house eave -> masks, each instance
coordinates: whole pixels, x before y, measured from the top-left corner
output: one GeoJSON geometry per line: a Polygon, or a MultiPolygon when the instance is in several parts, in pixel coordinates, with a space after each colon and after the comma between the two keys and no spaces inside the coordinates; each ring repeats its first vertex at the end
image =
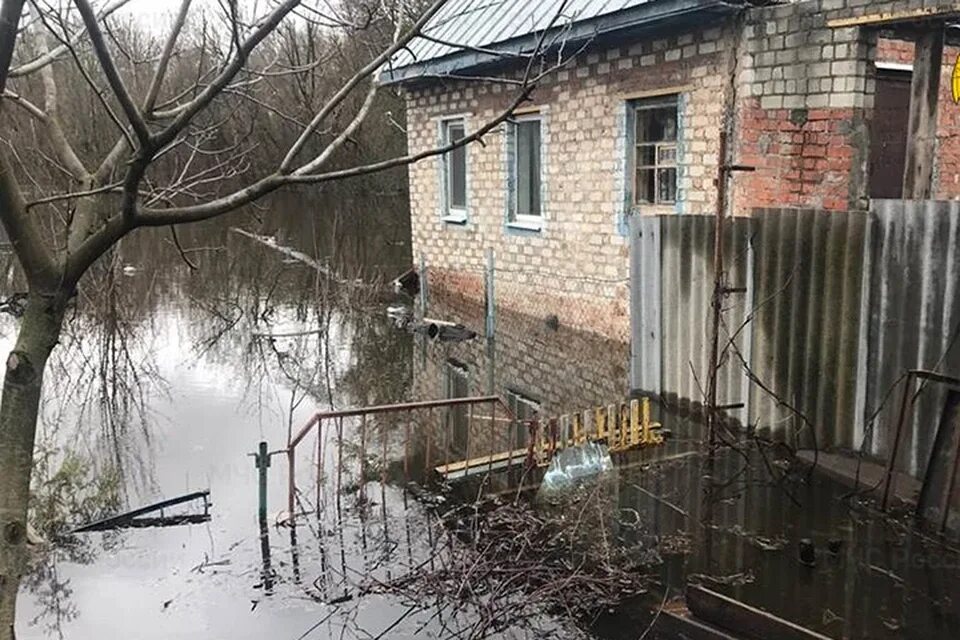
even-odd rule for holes
{"type": "MultiPolygon", "coordinates": [[[[566,48],[581,46],[589,40],[604,41],[652,27],[678,26],[688,24],[693,17],[702,25],[708,17],[721,18],[751,5],[733,0],[660,0],[564,26],[568,30],[562,44],[566,48]]],[[[478,49],[465,49],[447,55],[392,69],[386,66],[378,73],[378,83],[383,86],[441,81],[453,75],[470,75],[478,70],[507,65],[535,49],[541,37],[542,33],[531,33],[493,44],[478,49]]]]}

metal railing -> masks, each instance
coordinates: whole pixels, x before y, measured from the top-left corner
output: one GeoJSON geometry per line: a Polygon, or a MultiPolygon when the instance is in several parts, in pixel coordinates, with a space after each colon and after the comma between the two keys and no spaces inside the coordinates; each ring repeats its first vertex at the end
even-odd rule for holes
{"type": "MultiPolygon", "coordinates": [[[[472,421],[472,408],[478,405],[490,405],[490,443],[492,448],[496,433],[497,417],[497,406],[503,411],[507,424],[516,424],[516,418],[511,410],[498,395],[447,399],[383,405],[315,413],[301,429],[289,439],[286,451],[288,463],[288,513],[290,518],[294,518],[296,503],[296,451],[298,446],[316,427],[317,433],[317,451],[318,461],[323,462],[323,426],[325,422],[352,417],[361,417],[360,467],[365,464],[366,434],[365,426],[367,416],[389,414],[407,414],[405,425],[405,448],[409,448],[411,418],[414,411],[467,406],[470,411],[468,426],[472,421]]],[[[322,476],[322,463],[317,470],[318,495],[322,476]]],[[[386,468],[386,446],[384,438],[383,451],[383,469],[386,468]]],[[[430,446],[428,430],[427,457],[428,466],[430,446]]],[[[443,433],[445,437],[449,426],[445,424],[443,433]]],[[[405,473],[409,456],[405,455],[405,473]]],[[[360,481],[363,482],[363,469],[361,468],[360,481]]],[[[493,451],[491,450],[491,465],[493,458],[493,451]]]]}

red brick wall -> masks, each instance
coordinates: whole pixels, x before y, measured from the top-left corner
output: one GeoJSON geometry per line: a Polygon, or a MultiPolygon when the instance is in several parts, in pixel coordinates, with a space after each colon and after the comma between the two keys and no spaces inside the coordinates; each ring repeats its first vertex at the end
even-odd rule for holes
{"type": "Polygon", "coordinates": [[[849,209],[851,189],[851,167],[858,155],[850,135],[851,125],[859,111],[851,108],[797,109],[761,109],[757,99],[752,99],[742,108],[740,154],[740,163],[757,168],[753,173],[741,174],[737,181],[737,203],[741,213],[755,207],[817,207],[837,211],[849,209]]]}

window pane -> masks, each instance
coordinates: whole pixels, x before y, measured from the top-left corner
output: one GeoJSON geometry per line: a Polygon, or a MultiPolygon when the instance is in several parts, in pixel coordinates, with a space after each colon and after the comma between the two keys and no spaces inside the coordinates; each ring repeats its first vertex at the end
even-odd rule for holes
{"type": "Polygon", "coordinates": [[[518,122],[515,126],[516,138],[516,163],[517,213],[523,215],[540,215],[540,205],[541,157],[540,122],[536,120],[518,122]]]}
{"type": "MultiPolygon", "coordinates": [[[[448,208],[466,208],[466,146],[461,146],[447,154],[447,174],[448,208]]],[[[464,124],[459,123],[448,123],[446,133],[447,143],[453,143],[465,137],[464,124]]]]}
{"type": "Polygon", "coordinates": [[[635,190],[636,196],[635,200],[639,203],[655,203],[655,184],[654,179],[655,169],[638,169],[637,173],[635,190]]]}
{"type": "Polygon", "coordinates": [[[638,145],[636,149],[636,159],[637,167],[650,166],[654,166],[656,157],[656,145],[643,144],[645,145],[638,145]]]}
{"type": "Polygon", "coordinates": [[[657,163],[659,166],[676,164],[677,154],[677,150],[675,145],[659,145],[657,151],[657,163]]]}
{"type": "Polygon", "coordinates": [[[675,168],[663,169],[658,170],[658,203],[672,203],[676,201],[676,194],[677,172],[675,168]]]}
{"type": "Polygon", "coordinates": [[[672,142],[677,140],[677,110],[675,106],[670,107],[640,108],[636,109],[636,142],[672,142]]]}

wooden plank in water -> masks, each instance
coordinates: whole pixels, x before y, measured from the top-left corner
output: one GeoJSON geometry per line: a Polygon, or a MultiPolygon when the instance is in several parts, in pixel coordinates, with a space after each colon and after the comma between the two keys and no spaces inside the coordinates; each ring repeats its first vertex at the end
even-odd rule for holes
{"type": "Polygon", "coordinates": [[[208,512],[209,504],[208,500],[209,490],[195,492],[162,501],[114,516],[106,518],[84,525],[73,530],[72,533],[77,533],[95,531],[102,531],[111,529],[138,526],[138,523],[130,524],[134,519],[140,516],[174,506],[201,499],[204,505],[204,514],[208,512]]]}
{"type": "Polygon", "coordinates": [[[775,638],[779,640],[831,640],[825,636],[724,595],[699,586],[688,585],[686,595],[687,605],[692,613],[699,619],[737,634],[757,638],[775,638]]]}
{"type": "Polygon", "coordinates": [[[527,448],[510,451],[506,451],[491,455],[487,455],[466,460],[452,462],[447,465],[442,465],[435,468],[436,472],[442,475],[448,475],[459,473],[477,467],[506,462],[512,459],[516,462],[523,462],[526,458],[527,448]]]}

